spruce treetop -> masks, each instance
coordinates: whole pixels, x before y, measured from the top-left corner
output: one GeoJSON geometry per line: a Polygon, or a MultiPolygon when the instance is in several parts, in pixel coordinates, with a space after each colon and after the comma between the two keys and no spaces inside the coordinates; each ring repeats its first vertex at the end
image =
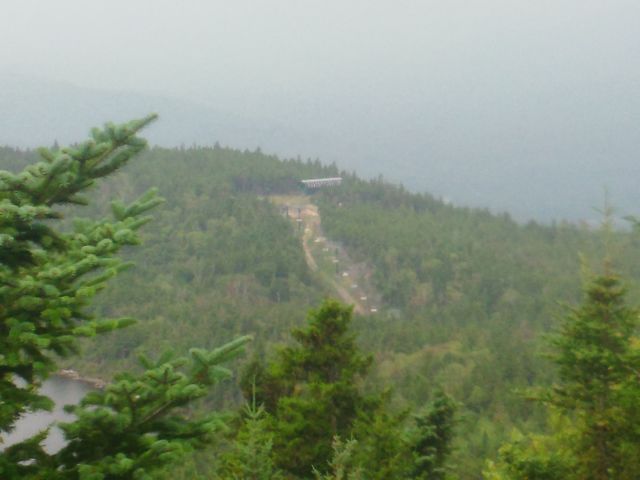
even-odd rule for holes
{"type": "MultiPolygon", "coordinates": [[[[94,129],[90,140],[73,147],[52,150],[40,149],[41,161],[16,174],[0,170],[0,444],[3,432],[9,432],[22,413],[52,409],[52,399],[38,393],[38,388],[57,368],[57,359],[77,353],[79,339],[125,327],[134,321],[130,318],[104,318],[96,316],[90,309],[92,300],[111,278],[130,265],[115,256],[123,247],[140,243],[138,229],[151,219],[146,213],[163,201],[152,189],[130,204],[113,201],[111,218],[75,221],[72,228],[57,228],[64,216],[60,207],[66,204],[86,205],[89,201],[84,195],[97,180],[115,172],[146,147],[146,141],[136,134],[157,118],[152,115],[121,125],[108,124],[102,129],[94,129]]],[[[68,444],[58,452],[46,452],[40,445],[49,432],[45,431],[0,451],[0,479],[150,479],[153,472],[192,449],[206,445],[221,423],[216,413],[200,418],[190,418],[183,410],[189,403],[206,395],[210,387],[231,374],[220,365],[239,355],[248,338],[242,337],[211,351],[192,349],[187,357],[161,356],[156,362],[145,357],[140,359],[146,371],[141,374],[121,373],[102,391],[91,392],[76,407],[69,407],[78,420],[61,425],[68,444]]]]}

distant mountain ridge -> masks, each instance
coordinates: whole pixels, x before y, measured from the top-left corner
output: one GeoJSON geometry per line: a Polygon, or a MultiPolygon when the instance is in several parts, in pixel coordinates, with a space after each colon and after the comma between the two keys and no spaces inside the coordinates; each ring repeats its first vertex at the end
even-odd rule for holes
{"type": "MultiPolygon", "coordinates": [[[[324,164],[335,162],[340,168],[358,173],[360,177],[371,178],[383,174],[387,180],[402,183],[414,192],[429,192],[459,206],[485,207],[494,212],[507,211],[520,222],[560,220],[599,222],[600,215],[592,208],[603,205],[605,187],[609,191],[612,204],[618,208],[620,216],[640,213],[640,192],[636,186],[640,175],[640,163],[635,160],[639,138],[630,131],[633,119],[631,114],[619,115],[626,100],[631,102],[625,109],[633,113],[635,100],[607,97],[605,88],[596,119],[575,114],[587,108],[578,99],[566,100],[563,117],[543,119],[546,109],[542,106],[513,124],[506,116],[496,125],[470,112],[433,112],[434,119],[443,114],[446,121],[442,128],[424,119],[391,117],[376,128],[355,111],[347,118],[324,116],[311,123],[300,123],[282,113],[278,119],[244,117],[186,100],[157,95],[101,90],[0,72],[0,144],[23,148],[73,142],[86,137],[89,128],[111,121],[118,122],[157,112],[161,119],[145,133],[151,144],[166,147],[219,144],[242,150],[260,149],[284,158],[320,158],[324,164]]],[[[549,92],[547,104],[556,104],[561,97],[559,92],[549,92]]]]}
{"type": "Polygon", "coordinates": [[[53,144],[54,140],[64,144],[86,137],[89,128],[102,125],[106,121],[120,122],[155,112],[160,114],[160,121],[148,129],[146,135],[151,144],[167,147],[196,144],[201,145],[212,145],[218,142],[241,149],[274,148],[287,155],[295,155],[291,149],[280,149],[294,135],[284,127],[274,122],[244,118],[181,99],[162,96],[84,88],[69,83],[48,81],[15,75],[0,74],[0,144],[22,148],[53,144]]]}

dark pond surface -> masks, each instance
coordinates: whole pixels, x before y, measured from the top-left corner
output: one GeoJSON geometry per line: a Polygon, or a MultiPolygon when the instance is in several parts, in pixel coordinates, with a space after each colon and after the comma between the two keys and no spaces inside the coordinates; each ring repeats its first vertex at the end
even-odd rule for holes
{"type": "MultiPolygon", "coordinates": [[[[90,385],[81,381],[60,377],[52,377],[44,383],[41,392],[55,401],[56,405],[52,412],[39,412],[27,414],[17,422],[16,427],[10,434],[3,436],[3,443],[0,448],[4,448],[32,436],[55,422],[63,422],[72,420],[73,416],[66,413],[63,409],[65,405],[78,403],[81,398],[92,389],[90,385]]],[[[65,444],[61,431],[54,426],[44,443],[45,449],[50,453],[55,453],[65,444]]]]}

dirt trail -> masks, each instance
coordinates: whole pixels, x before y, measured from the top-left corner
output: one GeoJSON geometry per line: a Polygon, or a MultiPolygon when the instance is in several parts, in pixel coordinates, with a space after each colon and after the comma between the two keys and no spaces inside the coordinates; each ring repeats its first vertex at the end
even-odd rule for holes
{"type": "Polygon", "coordinates": [[[302,244],[305,256],[306,262],[310,269],[314,272],[318,270],[318,266],[316,261],[312,254],[310,249],[308,243],[312,234],[312,230],[306,227],[302,238],[302,244]]]}
{"type": "Polygon", "coordinates": [[[339,286],[334,280],[333,282],[333,286],[335,290],[338,294],[343,302],[350,305],[354,305],[354,312],[360,314],[364,314],[368,313],[366,307],[361,303],[356,298],[352,296],[350,292],[343,287],[339,286]]]}
{"type": "Polygon", "coordinates": [[[324,237],[321,225],[321,220],[317,206],[311,203],[310,197],[303,195],[269,196],[270,200],[281,208],[282,213],[288,217],[298,228],[306,261],[311,271],[315,272],[336,294],[344,302],[354,306],[354,312],[360,314],[373,314],[377,312],[380,298],[371,284],[371,269],[366,264],[353,262],[348,256],[346,251],[339,244],[324,237]]]}

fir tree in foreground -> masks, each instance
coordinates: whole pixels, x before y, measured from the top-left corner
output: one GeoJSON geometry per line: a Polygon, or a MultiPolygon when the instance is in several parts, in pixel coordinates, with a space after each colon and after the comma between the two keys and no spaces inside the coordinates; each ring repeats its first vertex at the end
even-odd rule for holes
{"type": "MultiPolygon", "coordinates": [[[[60,207],[65,204],[88,204],[84,194],[97,180],[117,171],[146,146],[146,142],[135,135],[156,118],[150,117],[119,126],[108,124],[103,130],[93,129],[91,140],[72,148],[57,150],[40,149],[42,160],[18,174],[0,171],[0,435],[11,430],[22,413],[51,409],[52,400],[38,393],[38,388],[57,368],[57,359],[76,354],[78,339],[125,327],[134,321],[128,318],[108,319],[95,317],[89,309],[93,297],[105,286],[107,281],[128,266],[115,256],[123,247],[140,243],[136,231],[150,219],[145,213],[163,201],[152,190],[128,206],[117,201],[112,204],[113,219],[77,221],[70,232],[56,227],[63,216],[60,207]]],[[[230,374],[221,364],[236,356],[248,339],[241,338],[212,351],[192,349],[188,357],[163,356],[155,362],[145,358],[141,359],[146,371],[140,375],[120,374],[104,390],[90,393],[73,410],[79,419],[61,426],[69,443],[57,453],[48,453],[41,447],[46,431],[0,452],[0,479],[144,479],[190,450],[205,445],[221,422],[215,414],[193,420],[180,408],[206,395],[210,387],[230,374]]]]}
{"type": "Polygon", "coordinates": [[[410,443],[413,459],[413,470],[410,477],[419,480],[444,480],[446,476],[445,462],[451,450],[451,444],[453,437],[454,417],[456,409],[455,403],[446,395],[442,392],[438,392],[433,401],[414,417],[415,427],[410,439],[410,443]]]}
{"type": "MultiPolygon", "coordinates": [[[[351,330],[352,308],[333,301],[326,301],[317,309],[309,312],[306,326],[291,332],[297,344],[280,350],[272,362],[265,366],[259,362],[252,363],[243,376],[243,389],[247,399],[255,390],[256,399],[264,404],[269,416],[265,426],[271,434],[268,444],[272,460],[289,478],[348,479],[384,480],[389,479],[445,479],[445,462],[449,454],[454,424],[455,402],[443,393],[438,393],[414,419],[412,426],[406,427],[407,411],[396,413],[389,408],[389,394],[364,394],[364,381],[371,364],[371,357],[362,353],[351,330]]],[[[244,443],[241,431],[235,446],[244,443]]]]}
{"type": "Polygon", "coordinates": [[[361,382],[371,363],[371,358],[363,354],[356,345],[354,334],[350,332],[352,309],[333,301],[327,301],[318,309],[309,313],[307,327],[293,330],[292,334],[298,345],[282,349],[278,354],[278,358],[266,368],[255,363],[245,376],[245,397],[250,395],[249,386],[255,381],[257,400],[263,403],[273,418],[274,450],[277,465],[285,471],[304,478],[311,475],[314,467],[324,469],[332,455],[332,441],[336,435],[344,437],[349,436],[354,421],[360,413],[370,408],[371,402],[362,392],[361,382]]]}
{"type": "Polygon", "coordinates": [[[284,478],[282,474],[274,465],[272,456],[273,434],[268,429],[269,417],[262,406],[256,407],[255,402],[245,405],[243,423],[236,436],[235,440],[228,451],[222,455],[221,464],[218,468],[219,472],[215,477],[222,479],[227,478],[237,480],[280,480],[284,478]]]}
{"type": "Polygon", "coordinates": [[[585,289],[586,297],[583,305],[570,311],[552,342],[554,349],[552,359],[559,369],[559,380],[554,386],[537,397],[565,419],[556,421],[559,426],[553,436],[533,436],[528,440],[521,438],[516,442],[501,449],[501,462],[486,474],[489,479],[522,479],[630,480],[640,478],[640,352],[637,336],[639,323],[639,311],[625,304],[625,290],[616,274],[606,273],[593,279],[585,289]]]}

